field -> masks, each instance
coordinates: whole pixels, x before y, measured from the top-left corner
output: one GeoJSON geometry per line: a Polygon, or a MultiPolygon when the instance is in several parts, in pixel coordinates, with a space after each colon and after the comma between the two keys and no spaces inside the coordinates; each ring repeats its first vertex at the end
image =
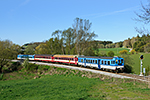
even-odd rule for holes
{"type": "Polygon", "coordinates": [[[149,67],[150,69],[150,54],[143,53],[139,53],[139,54],[130,55],[130,56],[133,60],[134,64],[132,65],[134,73],[136,74],[140,74],[140,67],[141,65],[140,60],[140,56],[143,55],[144,57],[143,62],[143,66],[141,67],[146,68],[148,68],[149,67]]]}
{"type": "Polygon", "coordinates": [[[0,100],[50,100],[100,100],[107,99],[111,100],[122,99],[146,99],[144,100],[150,99],[149,92],[150,94],[150,89],[148,89],[146,84],[132,81],[133,80],[119,79],[111,78],[102,76],[102,80],[101,78],[91,78],[78,76],[69,74],[67,75],[62,75],[56,74],[54,75],[44,75],[39,78],[35,79],[30,79],[14,80],[0,81],[0,100]]]}
{"type": "Polygon", "coordinates": [[[125,48],[102,48],[104,49],[99,49],[100,52],[103,52],[107,54],[109,51],[113,51],[115,54],[115,56],[119,56],[119,54],[120,56],[119,51],[125,50],[129,51],[131,49],[125,48]]]}

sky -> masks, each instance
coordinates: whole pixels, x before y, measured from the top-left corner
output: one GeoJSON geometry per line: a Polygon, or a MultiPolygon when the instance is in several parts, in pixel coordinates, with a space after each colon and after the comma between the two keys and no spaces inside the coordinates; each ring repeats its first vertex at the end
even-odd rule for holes
{"type": "Polygon", "coordinates": [[[92,24],[91,28],[91,32],[96,32],[94,33],[98,35],[98,37],[94,38],[95,40],[116,42],[123,41],[126,39],[131,38],[137,36],[138,33],[136,32],[135,27],[139,27],[139,28],[143,26],[142,23],[138,22],[133,19],[137,18],[137,17],[135,13],[141,13],[140,9],[142,8],[140,4],[146,5],[148,4],[148,0],[0,0],[0,40],[5,40],[7,39],[18,45],[22,45],[26,43],[35,42],[41,42],[49,39],[52,38],[52,33],[58,29],[63,31],[63,30],[67,29],[73,25],[74,23],[75,18],[79,18],[89,20],[92,24]]]}

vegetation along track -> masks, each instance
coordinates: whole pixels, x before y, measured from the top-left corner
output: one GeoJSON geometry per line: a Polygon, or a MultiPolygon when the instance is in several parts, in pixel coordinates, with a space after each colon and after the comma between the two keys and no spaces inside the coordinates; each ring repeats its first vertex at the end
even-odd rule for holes
{"type": "MultiPolygon", "coordinates": [[[[87,68],[83,67],[71,65],[61,64],[56,63],[54,64],[55,63],[42,62],[30,61],[30,63],[32,63],[42,65],[55,66],[56,67],[67,68],[77,70],[85,71],[89,71],[93,73],[96,73],[105,75],[117,78],[123,78],[132,79],[145,82],[148,82],[148,77],[146,76],[141,76],[133,74],[123,73],[114,73],[107,71],[103,71],[98,69],[86,67],[87,68]]],[[[12,60],[12,61],[16,62],[20,60],[12,60]]]]}

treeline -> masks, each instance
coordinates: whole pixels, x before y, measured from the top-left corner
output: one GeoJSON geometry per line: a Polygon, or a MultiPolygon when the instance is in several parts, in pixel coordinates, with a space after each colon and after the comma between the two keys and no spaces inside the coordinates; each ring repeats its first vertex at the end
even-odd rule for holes
{"type": "Polygon", "coordinates": [[[133,48],[135,51],[140,52],[144,52],[149,53],[150,51],[150,36],[148,33],[147,35],[143,34],[141,37],[138,35],[135,37],[130,38],[132,39],[128,38],[129,39],[125,40],[124,39],[123,46],[127,48],[133,48]]]}

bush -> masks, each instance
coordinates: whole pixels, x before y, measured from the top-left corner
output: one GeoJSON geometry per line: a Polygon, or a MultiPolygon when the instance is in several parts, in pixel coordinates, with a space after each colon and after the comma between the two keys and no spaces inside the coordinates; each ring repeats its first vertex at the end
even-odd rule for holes
{"type": "Polygon", "coordinates": [[[124,69],[125,67],[124,72],[129,73],[133,73],[133,68],[129,65],[124,65],[124,69]]]}
{"type": "Polygon", "coordinates": [[[127,50],[123,50],[118,52],[121,54],[127,54],[128,51],[127,50]]]}
{"type": "Polygon", "coordinates": [[[135,54],[136,52],[133,48],[131,51],[131,54],[135,54]]]}
{"type": "Polygon", "coordinates": [[[28,58],[22,63],[24,64],[22,64],[24,68],[28,71],[33,71],[38,69],[38,66],[36,64],[30,63],[29,64],[29,59],[28,58]]]}
{"type": "Polygon", "coordinates": [[[113,51],[109,51],[108,54],[109,57],[114,57],[114,52],[113,51]]]}
{"type": "Polygon", "coordinates": [[[24,68],[28,71],[34,71],[38,69],[38,66],[36,64],[30,63],[24,68]]]}
{"type": "Polygon", "coordinates": [[[26,59],[25,60],[22,64],[25,69],[27,67],[29,63],[29,59],[28,58],[26,59]]]}
{"type": "Polygon", "coordinates": [[[124,72],[131,73],[133,73],[133,70],[132,65],[134,64],[133,60],[129,55],[123,54],[122,53],[121,57],[124,58],[124,65],[125,69],[124,72]]]}
{"type": "Polygon", "coordinates": [[[3,74],[4,76],[3,72],[0,76],[0,80],[4,79],[3,78],[3,74]]]}

